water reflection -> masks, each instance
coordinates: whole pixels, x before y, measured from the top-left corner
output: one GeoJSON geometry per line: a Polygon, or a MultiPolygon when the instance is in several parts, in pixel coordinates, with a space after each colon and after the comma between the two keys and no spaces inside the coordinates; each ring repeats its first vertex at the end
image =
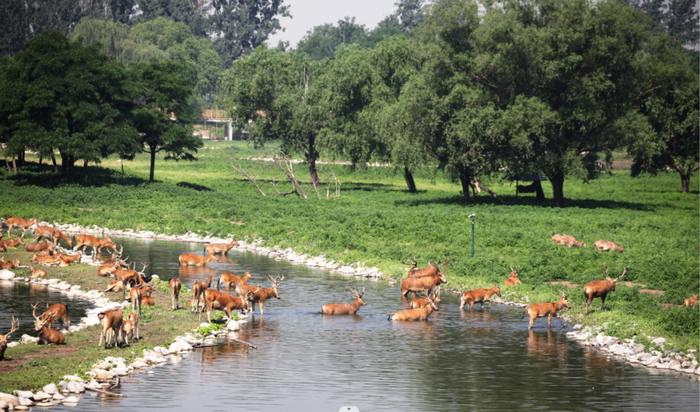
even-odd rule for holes
{"type": "Polygon", "coordinates": [[[532,329],[528,331],[528,355],[534,358],[539,358],[549,360],[557,360],[561,363],[565,362],[567,358],[567,349],[564,332],[554,332],[550,329],[539,333],[532,329]]]}

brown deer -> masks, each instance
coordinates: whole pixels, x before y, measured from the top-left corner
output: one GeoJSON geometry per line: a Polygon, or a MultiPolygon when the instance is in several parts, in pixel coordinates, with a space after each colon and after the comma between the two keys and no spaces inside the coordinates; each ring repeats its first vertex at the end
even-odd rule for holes
{"type": "Polygon", "coordinates": [[[128,314],[126,319],[123,320],[123,332],[125,344],[129,346],[129,339],[140,340],[139,331],[139,325],[140,317],[138,313],[132,311],[128,314]]]}
{"type": "Polygon", "coordinates": [[[586,247],[587,245],[585,242],[579,241],[573,236],[569,235],[552,233],[551,240],[556,244],[557,244],[569,247],[586,247]]]}
{"type": "Polygon", "coordinates": [[[212,277],[211,275],[207,277],[206,281],[194,281],[192,288],[193,298],[191,302],[191,312],[201,312],[204,308],[205,298],[204,294],[205,290],[211,287],[212,277]]]}
{"type": "Polygon", "coordinates": [[[26,231],[37,224],[37,220],[35,218],[29,219],[25,219],[20,217],[10,216],[5,221],[6,226],[7,224],[8,229],[7,233],[9,238],[14,227],[22,229],[21,239],[23,239],[26,231]]]}
{"type": "Polygon", "coordinates": [[[622,274],[618,277],[614,279],[608,276],[608,268],[606,267],[605,271],[606,279],[602,279],[590,281],[584,286],[585,304],[585,314],[588,314],[590,305],[595,297],[600,297],[602,302],[601,308],[605,309],[605,301],[607,294],[615,290],[616,282],[625,276],[627,272],[627,268],[625,267],[622,274]]]}
{"type": "Polygon", "coordinates": [[[521,284],[518,273],[515,269],[511,267],[511,272],[508,278],[504,281],[504,285],[507,286],[515,286],[521,284]]]}
{"type": "MultiPolygon", "coordinates": [[[[205,290],[204,294],[204,298],[208,322],[211,322],[211,312],[214,310],[221,310],[225,312],[228,319],[231,319],[233,309],[243,312],[248,311],[250,307],[249,302],[253,297],[254,293],[260,289],[257,288],[246,295],[242,295],[235,297],[225,293],[210,288],[205,290]]],[[[201,319],[201,311],[199,315],[201,319]]]]}
{"type": "Polygon", "coordinates": [[[98,276],[112,276],[117,269],[128,269],[127,259],[122,259],[123,245],[118,251],[114,251],[109,258],[103,260],[98,268],[97,272],[98,276]]]}
{"type": "Polygon", "coordinates": [[[699,301],[698,296],[697,294],[694,294],[689,297],[685,299],[684,300],[684,306],[688,308],[690,308],[698,305],[699,301]]]}
{"type": "Polygon", "coordinates": [[[97,318],[101,321],[102,328],[99,340],[98,346],[102,346],[103,340],[105,348],[114,341],[113,345],[111,346],[116,347],[120,338],[123,334],[123,322],[124,314],[122,308],[116,308],[99,313],[97,318]]]}
{"type": "Polygon", "coordinates": [[[62,332],[50,327],[53,319],[49,316],[44,316],[48,310],[44,312],[41,316],[36,316],[36,308],[39,304],[32,304],[32,315],[35,320],[35,330],[39,335],[39,339],[37,343],[41,345],[46,344],[65,344],[65,337],[62,332]]]}
{"type": "Polygon", "coordinates": [[[227,288],[238,286],[240,284],[247,284],[248,280],[252,278],[252,275],[246,271],[241,277],[231,272],[223,271],[217,281],[217,290],[219,290],[222,284],[227,288]]]}
{"type": "Polygon", "coordinates": [[[81,252],[77,252],[76,254],[70,255],[59,253],[58,256],[61,260],[67,264],[75,263],[76,262],[80,262],[80,261],[82,257],[82,253],[81,252]]]}
{"type": "Polygon", "coordinates": [[[215,255],[201,256],[191,253],[182,253],[178,258],[180,266],[193,266],[200,267],[205,266],[208,262],[217,260],[216,259],[215,255]]]}
{"type": "Polygon", "coordinates": [[[414,309],[421,308],[430,305],[431,300],[435,305],[439,305],[441,301],[440,296],[440,287],[438,286],[435,290],[432,295],[428,296],[415,296],[409,303],[409,308],[414,309]]]}
{"type": "Polygon", "coordinates": [[[263,288],[251,285],[243,284],[236,286],[236,292],[241,296],[247,296],[252,290],[253,294],[251,300],[251,312],[254,313],[255,305],[257,302],[260,315],[263,316],[264,312],[264,305],[267,300],[272,298],[281,299],[278,290],[279,286],[284,279],[284,276],[279,277],[274,277],[267,275],[268,280],[271,282],[271,287],[263,288]]]}
{"type": "MultiPolygon", "coordinates": [[[[37,321],[35,321],[35,327],[38,331],[40,327],[39,321],[43,322],[47,322],[50,327],[55,320],[60,320],[62,327],[66,327],[70,326],[70,321],[67,314],[67,305],[60,303],[50,304],[46,304],[47,309],[38,317],[34,316],[37,321]]],[[[38,304],[36,304],[31,306],[35,309],[38,304]]]]}
{"type": "Polygon", "coordinates": [[[443,273],[438,272],[438,274],[434,276],[413,277],[409,277],[401,280],[401,293],[402,297],[407,297],[409,293],[413,292],[414,294],[422,292],[429,296],[437,286],[447,283],[447,279],[443,273]]]}
{"type": "Polygon", "coordinates": [[[31,261],[45,266],[57,266],[64,267],[69,265],[65,262],[57,255],[51,255],[48,250],[47,251],[39,252],[34,254],[31,261]]]}
{"type": "Polygon", "coordinates": [[[4,355],[7,348],[8,341],[11,334],[18,330],[19,324],[17,319],[13,316],[11,320],[10,329],[8,332],[3,335],[0,335],[0,361],[5,360],[4,355]]]}
{"type": "Polygon", "coordinates": [[[179,309],[179,296],[182,285],[181,280],[177,277],[169,279],[168,284],[170,290],[171,304],[172,310],[175,310],[179,309]]]}
{"type": "Polygon", "coordinates": [[[484,303],[489,301],[494,296],[501,296],[500,286],[496,285],[492,288],[482,288],[470,290],[463,292],[460,299],[460,308],[464,309],[465,304],[469,306],[469,310],[471,311],[474,304],[478,302],[483,309],[484,303]]]}
{"type": "Polygon", "coordinates": [[[389,315],[388,319],[396,321],[427,321],[431,314],[435,311],[439,311],[438,306],[431,300],[429,300],[429,304],[425,307],[414,309],[405,309],[397,311],[393,314],[389,315]]]}
{"type": "Polygon", "coordinates": [[[30,267],[31,271],[31,277],[40,278],[44,278],[47,276],[47,272],[43,269],[38,269],[32,266],[30,267]]]}
{"type": "Polygon", "coordinates": [[[22,240],[18,238],[14,239],[0,240],[0,251],[7,251],[8,248],[15,248],[21,244],[22,240]]]}
{"type": "Polygon", "coordinates": [[[140,316],[141,312],[141,306],[143,295],[144,297],[142,288],[138,287],[132,287],[129,291],[129,299],[131,303],[132,311],[137,312],[140,316]]]}
{"type": "Polygon", "coordinates": [[[206,246],[204,250],[205,255],[227,255],[229,251],[233,248],[238,246],[238,243],[233,239],[228,243],[211,243],[206,246]]]}
{"type": "Polygon", "coordinates": [[[0,257],[0,269],[3,269],[10,270],[14,268],[18,268],[22,266],[19,259],[14,259],[10,261],[6,261],[4,257],[0,257]]]}
{"type": "Polygon", "coordinates": [[[617,251],[621,253],[624,252],[624,247],[611,241],[605,240],[596,240],[594,243],[594,247],[596,251],[617,251]]]}
{"type": "Polygon", "coordinates": [[[31,252],[38,252],[46,250],[51,251],[55,250],[54,249],[54,244],[46,240],[42,240],[44,241],[28,243],[25,249],[26,251],[31,252]]]}
{"type": "Polygon", "coordinates": [[[363,287],[361,290],[351,289],[353,301],[352,303],[330,303],[322,305],[322,314],[327,315],[356,315],[361,306],[366,303],[361,299],[364,294],[365,290],[363,287]]]}
{"type": "Polygon", "coordinates": [[[547,316],[547,322],[548,328],[551,327],[551,322],[553,317],[558,317],[561,327],[563,320],[558,316],[558,312],[565,308],[569,308],[566,294],[563,294],[558,302],[550,302],[530,304],[527,309],[527,314],[529,318],[528,330],[532,328],[537,318],[547,316]]]}
{"type": "Polygon", "coordinates": [[[429,276],[438,276],[442,274],[438,266],[434,262],[429,262],[429,265],[427,267],[419,268],[418,269],[416,260],[413,257],[411,260],[411,266],[408,271],[407,276],[409,278],[417,278],[429,276]]]}
{"type": "Polygon", "coordinates": [[[37,242],[43,238],[54,241],[53,240],[53,232],[54,228],[50,226],[42,225],[37,225],[35,228],[33,242],[37,242]]]}
{"type": "Polygon", "coordinates": [[[95,236],[86,234],[76,234],[75,237],[75,243],[74,250],[81,250],[81,247],[84,254],[87,248],[90,247],[92,248],[92,255],[95,256],[98,254],[97,252],[100,246],[100,239],[95,236]]]}
{"type": "Polygon", "coordinates": [[[150,296],[142,296],[142,299],[141,304],[145,306],[153,306],[155,305],[155,301],[154,297],[150,296]]]}

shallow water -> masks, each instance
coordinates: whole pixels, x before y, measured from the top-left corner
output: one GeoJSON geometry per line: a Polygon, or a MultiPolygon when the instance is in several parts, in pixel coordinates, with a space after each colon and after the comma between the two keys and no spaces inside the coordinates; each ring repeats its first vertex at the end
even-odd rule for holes
{"type": "MultiPolygon", "coordinates": [[[[214,270],[252,271],[254,284],[267,284],[264,273],[286,275],[280,290],[282,299],[267,303],[264,318],[256,314],[253,321],[243,326],[239,337],[258,346],[257,351],[234,343],[196,351],[176,364],[170,363],[123,379],[119,389],[126,397],[118,400],[86,394],[77,409],[83,410],[177,410],[336,411],[343,405],[355,405],[362,411],[563,410],[651,410],[698,411],[699,384],[687,378],[669,374],[653,374],[645,369],[621,363],[568,340],[556,322],[551,332],[542,324],[529,333],[521,309],[496,304],[470,312],[460,312],[456,300],[443,303],[429,322],[403,323],[387,321],[387,315],[401,307],[398,287],[381,282],[350,279],[254,255],[231,253],[231,257],[212,264],[214,270]],[[329,317],[318,314],[323,303],[350,301],[349,287],[366,287],[365,304],[357,317],[329,317]]],[[[166,279],[178,273],[187,284],[214,272],[210,269],[178,270],[177,255],[183,251],[202,250],[201,244],[124,239],[125,255],[138,262],[149,262],[149,271],[166,279]]]]}

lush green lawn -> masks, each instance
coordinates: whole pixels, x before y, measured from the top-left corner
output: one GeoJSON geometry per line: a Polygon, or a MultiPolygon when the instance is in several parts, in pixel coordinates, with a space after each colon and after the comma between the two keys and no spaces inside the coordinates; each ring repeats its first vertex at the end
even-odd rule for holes
{"type": "MultiPolygon", "coordinates": [[[[247,161],[249,157],[273,155],[277,146],[256,150],[245,142],[207,142],[195,163],[156,162],[156,184],[147,184],[148,164],[145,155],[124,164],[126,176],[121,176],[117,159],[103,163],[115,172],[90,167],[87,176],[65,180],[35,167],[16,176],[0,175],[0,190],[4,194],[1,212],[53,221],[178,233],[189,231],[263,239],[270,245],[288,246],[313,255],[322,254],[346,263],[359,261],[375,266],[392,275],[401,275],[407,267],[400,262],[415,256],[419,263],[449,259],[448,277],[454,287],[486,286],[504,280],[511,265],[517,268],[525,285],[506,291],[506,297],[526,301],[554,299],[562,287],[551,287],[546,282],[564,279],[579,285],[601,276],[606,265],[614,275],[629,267],[628,279],[665,292],[662,296],[641,295],[636,288],[619,287],[608,300],[610,311],[600,312],[598,300],[586,322],[597,323],[624,338],[636,333],[669,336],[678,348],[698,347],[698,312],[683,309],[661,310],[658,303],[678,303],[699,289],[698,180],[694,177],[692,194],[679,193],[680,181],[676,174],[664,173],[655,177],[630,178],[623,170],[588,183],[569,179],[564,187],[569,207],[559,209],[537,204],[531,195],[514,196],[514,185],[494,179],[487,182],[499,195],[495,200],[483,195],[467,206],[460,203],[459,186],[440,173],[419,169],[415,175],[420,194],[406,193],[402,173],[385,167],[352,171],[346,166],[320,165],[320,175],[324,184],[318,199],[308,185],[309,200],[278,196],[269,181],[276,180],[280,191],[290,190],[281,172],[273,163],[247,161]],[[571,234],[590,244],[586,249],[570,249],[554,245],[550,240],[552,232],[571,234]],[[591,246],[596,239],[609,239],[624,245],[625,253],[596,253],[591,246]],[[260,196],[251,184],[230,168],[233,161],[258,177],[267,196],[260,196]],[[470,257],[469,213],[476,213],[476,257],[470,257]],[[326,199],[326,183],[333,194],[332,174],[342,182],[340,198],[326,199]]],[[[581,318],[584,296],[580,287],[570,290],[571,316],[581,318]]],[[[309,179],[305,166],[296,165],[297,176],[306,184],[309,179]]],[[[550,186],[545,183],[545,192],[551,197],[550,186]]]]}

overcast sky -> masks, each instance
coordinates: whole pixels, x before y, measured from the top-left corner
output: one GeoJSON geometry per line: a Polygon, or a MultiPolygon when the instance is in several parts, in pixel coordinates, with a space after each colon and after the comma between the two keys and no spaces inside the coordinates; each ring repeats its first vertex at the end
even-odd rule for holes
{"type": "Polygon", "coordinates": [[[285,18],[280,21],[282,27],[286,31],[280,31],[268,39],[269,46],[276,46],[279,40],[289,41],[291,47],[295,47],[298,42],[312,27],[326,23],[334,23],[346,16],[355,17],[358,24],[363,24],[369,29],[374,28],[378,22],[394,11],[395,0],[286,0],[285,4],[289,5],[292,18],[285,18]]]}

